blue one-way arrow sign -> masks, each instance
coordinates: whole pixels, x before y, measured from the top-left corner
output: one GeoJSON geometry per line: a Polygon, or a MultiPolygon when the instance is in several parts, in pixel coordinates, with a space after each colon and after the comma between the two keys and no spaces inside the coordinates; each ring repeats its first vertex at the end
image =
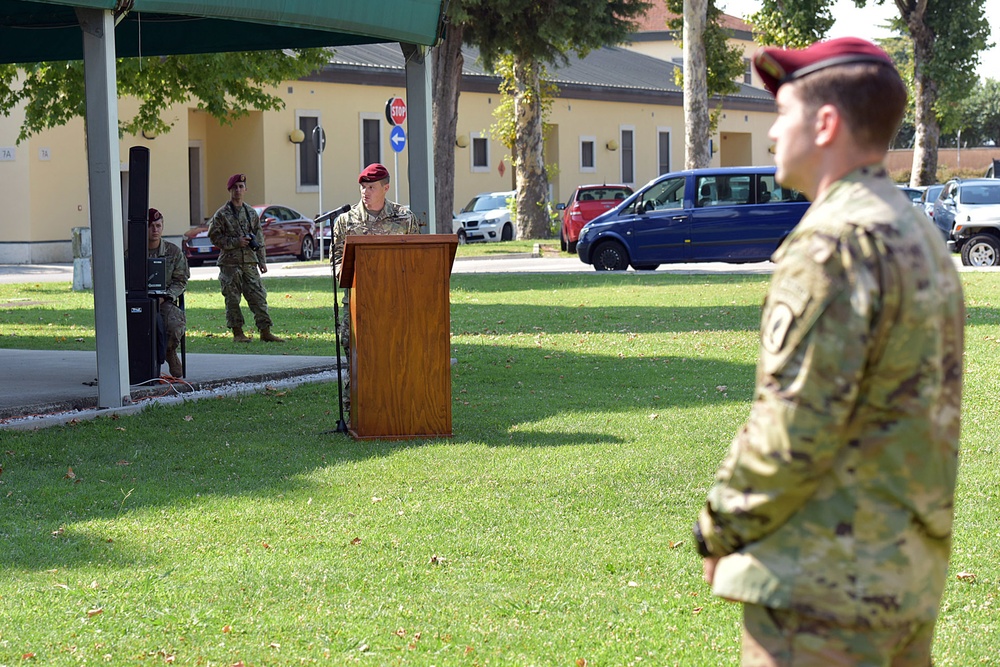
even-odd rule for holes
{"type": "Polygon", "coordinates": [[[405,130],[401,126],[397,125],[392,128],[390,135],[390,142],[393,150],[397,153],[401,152],[405,148],[406,140],[405,130]]]}

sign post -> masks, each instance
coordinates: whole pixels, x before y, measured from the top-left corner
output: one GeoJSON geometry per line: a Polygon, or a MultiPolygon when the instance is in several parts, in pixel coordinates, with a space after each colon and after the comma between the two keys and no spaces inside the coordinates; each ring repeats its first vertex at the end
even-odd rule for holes
{"type": "Polygon", "coordinates": [[[394,175],[396,187],[395,194],[397,203],[399,199],[398,188],[398,155],[405,148],[406,140],[405,130],[400,126],[406,121],[407,111],[405,101],[399,97],[393,97],[388,100],[385,110],[386,120],[393,126],[390,135],[390,143],[394,153],[394,175]]]}
{"type": "MultiPolygon", "coordinates": [[[[325,130],[318,124],[312,131],[312,138],[317,154],[318,205],[318,215],[323,214],[322,191],[323,184],[322,171],[322,154],[325,148],[326,140],[325,130]]],[[[324,257],[323,236],[321,230],[318,230],[320,260],[324,257]]],[[[332,225],[331,227],[331,243],[332,241],[332,225]]]]}

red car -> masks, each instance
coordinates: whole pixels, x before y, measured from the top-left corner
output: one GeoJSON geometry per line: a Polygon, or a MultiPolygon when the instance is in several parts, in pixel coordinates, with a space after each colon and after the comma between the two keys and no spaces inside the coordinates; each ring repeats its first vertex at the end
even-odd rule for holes
{"type": "MultiPolygon", "coordinates": [[[[265,238],[266,253],[269,258],[282,255],[294,255],[305,262],[317,258],[317,226],[313,220],[305,217],[297,211],[286,206],[276,205],[259,205],[253,207],[260,218],[262,230],[265,238]]],[[[219,255],[219,249],[213,245],[208,235],[208,224],[192,228],[185,232],[181,245],[190,266],[199,266],[208,260],[216,260],[219,255]]]]}
{"type": "Polygon", "coordinates": [[[633,189],[626,185],[616,184],[602,184],[600,185],[583,185],[578,187],[565,205],[561,204],[557,207],[563,210],[562,222],[560,235],[561,249],[571,253],[575,253],[580,231],[586,223],[616,206],[633,193],[633,189]]]}

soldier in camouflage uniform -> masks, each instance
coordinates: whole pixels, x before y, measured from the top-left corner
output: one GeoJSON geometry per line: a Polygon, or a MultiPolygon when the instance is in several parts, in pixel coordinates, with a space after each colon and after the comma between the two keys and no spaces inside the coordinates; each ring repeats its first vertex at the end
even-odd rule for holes
{"type": "Polygon", "coordinates": [[[178,378],[183,376],[183,367],[176,351],[186,331],[186,313],[179,307],[179,300],[185,291],[190,272],[185,255],[177,245],[162,240],[163,216],[157,209],[151,207],[148,211],[148,242],[147,257],[163,257],[165,261],[166,293],[158,297],[159,303],[159,314],[162,319],[166,336],[165,357],[171,375],[178,378]]]}
{"type": "MultiPolygon", "coordinates": [[[[419,234],[419,226],[411,211],[406,207],[386,199],[390,180],[388,171],[382,164],[372,163],[359,174],[358,180],[362,199],[348,211],[337,217],[333,227],[333,247],[331,259],[335,280],[339,281],[346,237],[352,235],[419,234]]],[[[341,318],[338,329],[344,356],[350,360],[350,289],[346,287],[343,291],[341,318]]],[[[348,372],[344,378],[343,400],[345,411],[349,413],[350,405],[350,376],[348,372]]]]}
{"type": "Polygon", "coordinates": [[[962,368],[964,305],[958,274],[936,228],[892,183],[882,162],[906,106],[906,90],[888,56],[874,44],[851,37],[818,43],[804,50],[760,49],[753,62],[777,100],[778,116],[771,130],[779,183],[805,193],[814,204],[773,257],[776,267],[764,307],[755,395],[749,419],[735,437],[695,525],[695,538],[713,594],[744,603],[743,666],[872,665],[901,667],[931,664],[931,642],[948,566],[957,465],[962,368]]]}
{"type": "Polygon", "coordinates": [[[235,342],[249,342],[250,338],[243,332],[244,318],[240,306],[241,298],[245,298],[254,316],[261,340],[267,342],[285,342],[271,332],[272,322],[268,312],[265,289],[259,276],[267,272],[265,241],[257,212],[243,201],[246,188],[246,178],[244,174],[235,174],[229,178],[227,185],[231,199],[215,213],[209,224],[208,234],[213,244],[220,249],[219,262],[221,291],[225,299],[227,328],[232,329],[235,342]]]}

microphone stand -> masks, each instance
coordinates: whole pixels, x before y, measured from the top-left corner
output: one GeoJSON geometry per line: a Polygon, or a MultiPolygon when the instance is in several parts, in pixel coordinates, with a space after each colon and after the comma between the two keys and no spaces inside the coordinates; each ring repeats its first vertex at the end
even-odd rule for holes
{"type": "MultiPolygon", "coordinates": [[[[335,336],[338,376],[337,380],[339,417],[336,427],[333,431],[325,431],[325,433],[348,433],[348,429],[344,418],[341,349],[339,306],[338,282],[335,269],[332,273],[334,300],[335,328],[335,336]]],[[[330,252],[332,263],[334,252],[333,220],[341,214],[350,210],[351,206],[346,203],[344,206],[317,217],[314,222],[320,223],[329,220],[331,229],[331,245],[330,252]]]]}

